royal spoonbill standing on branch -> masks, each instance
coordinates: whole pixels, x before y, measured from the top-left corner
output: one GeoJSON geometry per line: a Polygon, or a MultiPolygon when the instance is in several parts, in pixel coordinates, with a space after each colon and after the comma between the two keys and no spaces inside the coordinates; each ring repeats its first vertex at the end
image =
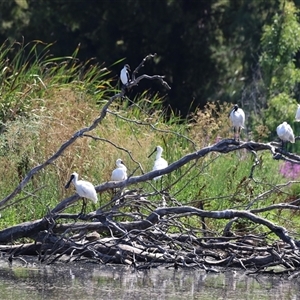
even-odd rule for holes
{"type": "MultiPolygon", "coordinates": [[[[168,162],[163,158],[162,157],[163,148],[161,146],[157,146],[154,150],[148,157],[148,158],[155,152],[157,152],[155,161],[154,162],[153,171],[156,170],[164,169],[164,168],[168,167],[168,162]]],[[[156,180],[157,180],[163,176],[158,176],[153,179],[156,180]]]]}
{"type": "Polygon", "coordinates": [[[295,117],[296,122],[300,122],[300,106],[298,103],[298,105],[295,117]]]}
{"type": "Polygon", "coordinates": [[[284,148],[284,142],[288,142],[295,143],[295,137],[293,131],[293,130],[290,125],[286,122],[281,123],[283,124],[278,125],[277,130],[276,128],[277,134],[282,141],[282,148],[284,148]]]}
{"type": "Polygon", "coordinates": [[[114,181],[122,181],[127,179],[127,169],[122,160],[120,158],[116,160],[116,164],[117,168],[113,170],[111,177],[111,180],[114,181]]]}
{"type": "MultiPolygon", "coordinates": [[[[113,170],[111,177],[111,180],[114,181],[122,181],[127,179],[127,168],[121,159],[120,158],[116,160],[116,164],[117,168],[113,170]]],[[[113,189],[113,193],[116,194],[117,192],[117,190],[115,189],[113,189]]],[[[122,189],[119,190],[122,191],[122,189]]]]}
{"type": "Polygon", "coordinates": [[[229,115],[232,125],[234,129],[234,139],[239,141],[241,129],[245,128],[244,127],[245,118],[245,114],[243,110],[236,104],[235,104],[229,115]],[[237,136],[236,134],[237,132],[237,136]]]}
{"type": "Polygon", "coordinates": [[[83,200],[83,204],[82,207],[80,215],[84,213],[86,209],[86,199],[92,200],[91,201],[95,204],[96,204],[98,200],[97,194],[95,188],[93,184],[87,181],[82,180],[78,180],[78,175],[76,172],[72,173],[69,180],[65,186],[66,189],[68,189],[70,185],[71,181],[74,185],[77,193],[83,200]]]}
{"type": "Polygon", "coordinates": [[[129,76],[130,66],[127,64],[126,63],[120,73],[120,77],[122,84],[126,86],[130,81],[130,74],[129,76]]]}

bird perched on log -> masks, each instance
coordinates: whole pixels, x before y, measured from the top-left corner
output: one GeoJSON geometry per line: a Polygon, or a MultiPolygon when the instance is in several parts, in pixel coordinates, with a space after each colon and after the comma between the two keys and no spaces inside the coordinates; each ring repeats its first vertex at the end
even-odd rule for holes
{"type": "Polygon", "coordinates": [[[234,129],[234,139],[239,141],[241,129],[243,129],[244,128],[245,116],[243,109],[239,108],[240,107],[236,104],[235,104],[229,115],[232,125],[234,129]]]}
{"type": "Polygon", "coordinates": [[[288,142],[295,143],[295,137],[293,131],[293,130],[290,125],[286,122],[281,123],[283,124],[278,125],[276,130],[277,132],[278,137],[282,140],[282,148],[284,148],[284,142],[288,142]]]}
{"type": "Polygon", "coordinates": [[[117,168],[113,170],[111,177],[111,180],[114,181],[122,181],[127,179],[127,168],[124,164],[122,160],[120,158],[116,160],[116,164],[117,168]]]}
{"type": "Polygon", "coordinates": [[[298,106],[295,117],[296,122],[300,122],[300,106],[298,103],[298,106]]]}
{"type": "Polygon", "coordinates": [[[131,71],[130,68],[131,67],[127,64],[125,64],[120,73],[120,78],[123,85],[127,86],[130,81],[130,76],[129,71],[131,71]]]}
{"type": "Polygon", "coordinates": [[[87,181],[82,180],[78,180],[78,175],[75,171],[74,173],[72,173],[69,180],[65,186],[66,189],[68,189],[71,183],[72,182],[75,187],[77,194],[83,199],[83,203],[81,211],[80,215],[84,213],[86,209],[86,199],[92,200],[91,201],[95,204],[98,202],[97,193],[93,184],[87,181]]]}
{"type": "MultiPolygon", "coordinates": [[[[154,162],[153,171],[156,170],[164,169],[164,168],[168,167],[168,162],[163,158],[162,157],[163,148],[161,146],[157,146],[154,150],[148,157],[148,158],[155,152],[157,152],[155,161],[154,162]]],[[[163,176],[158,176],[153,179],[156,180],[162,177],[163,176]]]]}

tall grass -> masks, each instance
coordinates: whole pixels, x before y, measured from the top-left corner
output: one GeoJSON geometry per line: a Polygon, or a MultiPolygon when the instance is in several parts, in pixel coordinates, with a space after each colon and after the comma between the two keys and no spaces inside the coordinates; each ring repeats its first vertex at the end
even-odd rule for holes
{"type": "MultiPolygon", "coordinates": [[[[103,105],[116,91],[117,82],[113,80],[114,75],[93,61],[81,62],[77,60],[78,47],[70,57],[52,57],[50,52],[51,46],[37,41],[26,45],[21,43],[10,44],[6,43],[0,47],[0,70],[3,75],[1,80],[0,119],[2,126],[0,137],[0,193],[3,198],[9,194],[31,168],[43,162],[57,151],[61,144],[70,138],[78,130],[89,125],[98,117],[103,105]]],[[[128,168],[130,174],[139,175],[152,169],[154,158],[147,158],[157,144],[164,148],[163,155],[170,163],[191,152],[198,150],[223,138],[233,137],[227,115],[231,105],[215,103],[209,103],[204,110],[197,111],[186,120],[179,120],[175,114],[166,115],[163,106],[163,100],[154,93],[146,92],[135,99],[118,100],[110,106],[110,111],[100,125],[90,133],[94,138],[86,137],[79,139],[66,150],[53,164],[34,176],[32,180],[14,200],[14,204],[1,210],[0,228],[41,217],[61,200],[74,193],[74,190],[65,191],[64,186],[70,174],[74,171],[79,173],[80,178],[88,180],[97,185],[109,180],[117,158],[122,158],[128,168]]],[[[253,163],[252,154],[243,151],[223,155],[212,153],[163,177],[163,185],[178,202],[210,210],[233,208],[245,209],[251,201],[273,186],[285,180],[279,172],[279,162],[273,160],[268,153],[261,154],[261,163],[254,172],[254,180],[249,178],[250,170],[253,163]]],[[[286,200],[293,192],[281,189],[253,202],[253,208],[286,200]]],[[[208,221],[209,229],[217,231],[225,222],[215,221],[208,221]]],[[[151,194],[153,189],[150,183],[143,183],[136,186],[151,194]]],[[[102,204],[111,199],[111,194],[107,192],[99,196],[102,204]]],[[[79,212],[81,203],[77,203],[67,211],[79,212]]],[[[280,218],[290,225],[288,213],[282,213],[280,218]]],[[[152,197],[150,201],[160,201],[158,197],[152,197]]],[[[278,220],[277,215],[271,217],[278,220]]]]}

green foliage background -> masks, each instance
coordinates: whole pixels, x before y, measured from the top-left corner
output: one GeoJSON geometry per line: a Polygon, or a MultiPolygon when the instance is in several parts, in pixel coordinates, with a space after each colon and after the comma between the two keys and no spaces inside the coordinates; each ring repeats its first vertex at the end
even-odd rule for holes
{"type": "MultiPolygon", "coordinates": [[[[146,73],[164,74],[172,87],[165,101],[166,106],[170,105],[175,113],[185,116],[197,107],[204,107],[207,101],[240,102],[243,95],[243,90],[253,81],[253,70],[257,67],[263,48],[261,41],[265,26],[270,26],[275,15],[279,19],[284,18],[283,3],[287,2],[296,7],[299,5],[298,1],[258,0],[254,1],[218,0],[203,1],[195,0],[155,0],[147,1],[125,0],[45,0],[41,1],[31,0],[0,1],[1,22],[0,27],[0,42],[8,39],[12,41],[25,39],[25,44],[35,39],[48,43],[55,43],[52,50],[53,55],[61,57],[68,55],[80,44],[79,58],[85,60],[95,56],[98,62],[110,66],[120,59],[125,58],[127,62],[135,67],[146,54],[158,53],[155,62],[146,66],[146,73]]],[[[161,88],[154,83],[141,83],[141,91],[145,88],[161,88]]],[[[120,64],[110,67],[115,74],[119,74],[120,64]]],[[[298,40],[292,38],[295,44],[298,40]]],[[[279,35],[279,39],[286,38],[279,35]]]]}
{"type": "MultiPolygon", "coordinates": [[[[48,207],[52,208],[68,194],[62,187],[71,170],[76,170],[83,178],[98,184],[109,180],[116,158],[122,157],[130,170],[135,170],[139,161],[145,170],[150,171],[153,163],[145,158],[157,143],[163,146],[169,162],[175,161],[186,154],[231,135],[228,113],[232,102],[238,102],[246,111],[247,123],[243,138],[267,141],[275,138],[276,125],[286,120],[297,130],[294,117],[299,97],[299,38],[298,1],[231,1],[227,0],[197,1],[155,1],[108,1],[16,0],[0,2],[2,21],[0,25],[0,38],[3,42],[0,51],[0,119],[1,123],[0,146],[1,165],[0,170],[0,194],[5,198],[31,168],[43,162],[80,128],[90,125],[110,96],[119,91],[118,74],[125,61],[136,67],[145,55],[156,52],[157,56],[153,62],[148,62],[142,70],[146,74],[164,74],[172,89],[168,94],[155,82],[143,81],[136,92],[129,95],[132,101],[113,103],[112,112],[93,134],[104,140],[81,139],[45,171],[39,173],[17,198],[15,205],[3,208],[3,215],[0,219],[0,228],[13,224],[44,216],[48,207]],[[134,160],[110,144],[107,140],[131,152],[134,160]],[[143,120],[156,126],[157,131],[148,126],[136,124],[143,120]]],[[[275,203],[295,200],[299,192],[298,181],[274,188],[278,184],[289,181],[279,173],[280,163],[263,153],[254,180],[248,178],[253,159],[250,153],[241,152],[221,156],[212,154],[165,177],[165,184],[172,186],[170,194],[183,204],[210,209],[247,208],[250,202],[253,207],[275,203]]],[[[265,213],[270,218],[292,228],[298,224],[298,218],[291,218],[291,212],[265,213]]],[[[220,222],[207,223],[211,230],[217,231],[220,222]]],[[[110,195],[99,195],[101,202],[109,201],[110,195]]],[[[148,191],[150,183],[138,187],[148,191]]],[[[71,207],[70,211],[78,211],[78,207],[71,207]]],[[[244,231],[246,224],[242,224],[240,230],[244,231]]]]}

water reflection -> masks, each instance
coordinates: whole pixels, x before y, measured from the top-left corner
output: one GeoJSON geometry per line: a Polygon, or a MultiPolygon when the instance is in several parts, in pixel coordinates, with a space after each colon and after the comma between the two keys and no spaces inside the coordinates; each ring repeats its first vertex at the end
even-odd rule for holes
{"type": "Polygon", "coordinates": [[[299,280],[295,279],[292,281],[284,280],[278,277],[269,277],[263,276],[253,277],[247,276],[241,272],[230,271],[219,274],[208,274],[201,270],[174,270],[162,268],[146,271],[134,272],[131,267],[117,266],[106,266],[89,263],[47,266],[32,264],[26,267],[21,264],[15,263],[11,266],[5,262],[0,264],[0,299],[109,299],[179,299],[183,297],[189,299],[299,299],[299,280]]]}

